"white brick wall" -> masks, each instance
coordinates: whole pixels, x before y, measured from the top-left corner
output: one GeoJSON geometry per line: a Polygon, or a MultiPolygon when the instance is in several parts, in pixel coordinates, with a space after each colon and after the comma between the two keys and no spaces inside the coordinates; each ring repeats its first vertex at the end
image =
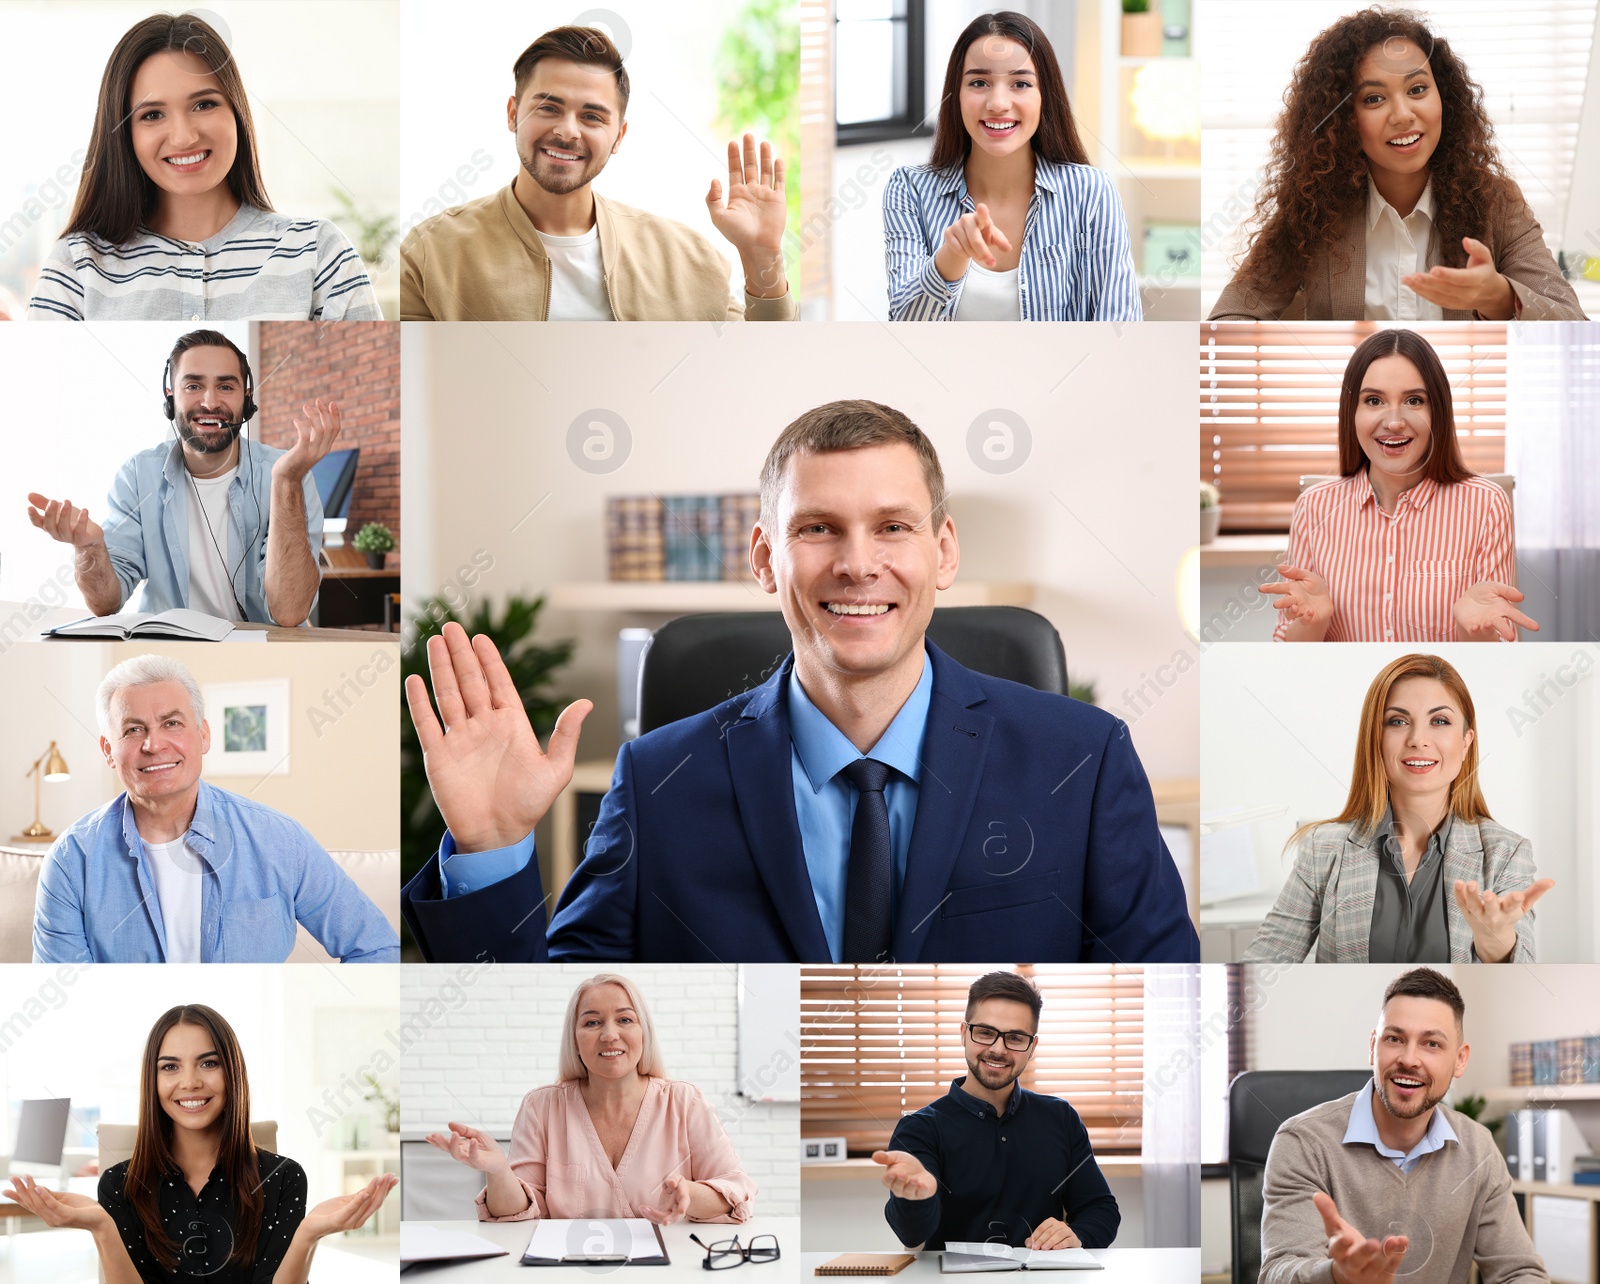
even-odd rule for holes
{"type": "Polygon", "coordinates": [[[731,965],[622,964],[611,967],[566,964],[462,965],[408,965],[400,970],[402,1130],[438,1129],[453,1118],[507,1136],[521,1098],[532,1088],[555,1081],[559,1038],[566,1005],[577,982],[601,971],[616,971],[636,982],[650,1008],[668,1075],[697,1085],[723,1121],[745,1169],[761,1189],[754,1205],[759,1216],[799,1216],[800,1196],[798,1169],[799,1103],[757,1103],[738,1096],[736,1080],[737,969],[731,965]]]}

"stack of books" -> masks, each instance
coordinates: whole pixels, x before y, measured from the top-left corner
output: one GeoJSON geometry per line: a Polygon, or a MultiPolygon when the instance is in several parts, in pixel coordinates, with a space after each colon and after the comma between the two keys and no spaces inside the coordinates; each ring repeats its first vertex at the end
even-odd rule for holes
{"type": "Polygon", "coordinates": [[[1574,1161],[1573,1184],[1600,1186],[1600,1155],[1590,1153],[1575,1157],[1574,1161]]]}
{"type": "Polygon", "coordinates": [[[759,494],[730,494],[689,496],[617,496],[606,499],[608,578],[614,581],[708,581],[749,579],[749,535],[759,516],[759,494]]]}

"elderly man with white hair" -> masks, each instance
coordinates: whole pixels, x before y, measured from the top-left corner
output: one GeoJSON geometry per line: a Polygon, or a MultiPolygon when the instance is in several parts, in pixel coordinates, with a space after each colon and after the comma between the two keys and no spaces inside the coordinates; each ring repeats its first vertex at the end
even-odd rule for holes
{"type": "Polygon", "coordinates": [[[33,938],[34,962],[282,962],[293,949],[296,920],[343,962],[399,962],[398,938],[379,910],[304,828],[288,816],[200,779],[202,757],[211,747],[202,694],[188,668],[172,657],[150,654],[126,660],[108,672],[97,692],[101,750],[126,791],[64,832],[50,850],[38,885],[33,938]]]}

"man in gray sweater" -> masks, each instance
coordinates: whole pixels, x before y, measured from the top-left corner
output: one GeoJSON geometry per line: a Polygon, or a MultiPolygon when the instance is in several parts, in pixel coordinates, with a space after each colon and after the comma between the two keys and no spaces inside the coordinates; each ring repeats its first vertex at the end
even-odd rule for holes
{"type": "Polygon", "coordinates": [[[1467,1284],[1475,1260],[1484,1284],[1545,1284],[1549,1278],[1513,1202],[1506,1165],[1487,1129],[1441,1103],[1453,1080],[1465,1072],[1470,1050],[1464,1039],[1464,1002],[1455,984],[1433,969],[1417,968],[1396,978],[1385,991],[1379,1026],[1370,1036],[1369,1055],[1374,1081],[1356,1093],[1316,1107],[1284,1122],[1274,1138],[1264,1173],[1261,1284],[1392,1284],[1467,1284]]]}

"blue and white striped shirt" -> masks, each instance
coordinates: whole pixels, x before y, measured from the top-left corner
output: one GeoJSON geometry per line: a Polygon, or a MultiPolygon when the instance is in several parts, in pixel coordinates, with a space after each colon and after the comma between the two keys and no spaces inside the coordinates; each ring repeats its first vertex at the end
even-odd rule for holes
{"type": "MultiPolygon", "coordinates": [[[[1142,321],[1142,310],[1126,219],[1113,183],[1102,171],[1088,165],[1058,164],[1038,159],[1021,248],[1019,282],[1021,318],[1025,321],[1142,321]]],[[[889,176],[883,200],[891,320],[953,320],[964,280],[946,283],[933,263],[946,229],[976,206],[968,193],[962,168],[937,171],[924,166],[904,166],[889,176]]]]}
{"type": "Polygon", "coordinates": [[[225,227],[203,243],[186,242],[143,229],[132,242],[115,245],[94,234],[80,233],[58,240],[40,275],[29,308],[29,319],[104,320],[379,320],[382,314],[361,258],[336,225],[319,219],[294,219],[245,204],[225,227]]]}

